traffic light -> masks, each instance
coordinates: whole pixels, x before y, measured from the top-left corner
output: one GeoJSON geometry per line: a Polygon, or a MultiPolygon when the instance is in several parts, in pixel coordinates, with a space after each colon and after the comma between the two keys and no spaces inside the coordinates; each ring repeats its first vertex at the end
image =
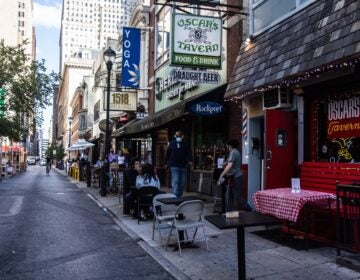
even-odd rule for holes
{"type": "Polygon", "coordinates": [[[4,88],[0,88],[0,118],[4,117],[5,111],[5,98],[6,90],[4,88]]]}

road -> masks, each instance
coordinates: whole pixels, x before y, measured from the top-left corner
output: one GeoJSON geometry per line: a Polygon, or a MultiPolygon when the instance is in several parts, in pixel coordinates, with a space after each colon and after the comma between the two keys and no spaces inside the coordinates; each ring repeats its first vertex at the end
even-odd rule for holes
{"type": "Polygon", "coordinates": [[[74,184],[54,170],[47,177],[44,166],[30,166],[26,172],[0,183],[0,279],[107,279],[171,279],[173,278],[132,239],[116,225],[110,216],[74,184]]]}

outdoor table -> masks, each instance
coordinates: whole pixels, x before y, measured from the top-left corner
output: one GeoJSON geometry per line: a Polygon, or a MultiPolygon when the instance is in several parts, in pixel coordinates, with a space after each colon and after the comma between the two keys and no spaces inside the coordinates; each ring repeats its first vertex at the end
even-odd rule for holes
{"type": "Polygon", "coordinates": [[[162,198],[158,199],[158,201],[164,204],[170,205],[169,204],[179,205],[184,202],[187,201],[196,200],[200,200],[205,201],[207,200],[199,196],[182,196],[184,197],[180,197],[162,198]]]}
{"type": "Polygon", "coordinates": [[[281,219],[289,221],[296,222],[299,216],[299,213],[306,203],[329,199],[334,199],[336,198],[334,194],[307,190],[302,190],[298,193],[292,193],[290,188],[279,188],[275,189],[271,189],[257,192],[253,195],[253,198],[256,210],[264,214],[269,214],[281,219]]]}
{"type": "Polygon", "coordinates": [[[247,279],[246,278],[245,253],[245,239],[244,230],[246,227],[261,226],[266,226],[279,224],[283,223],[280,220],[272,216],[266,215],[256,212],[243,212],[239,213],[239,217],[233,218],[226,218],[224,214],[222,215],[213,215],[205,216],[205,219],[215,226],[220,229],[228,229],[237,228],[237,240],[238,262],[238,279],[243,280],[247,279]]]}

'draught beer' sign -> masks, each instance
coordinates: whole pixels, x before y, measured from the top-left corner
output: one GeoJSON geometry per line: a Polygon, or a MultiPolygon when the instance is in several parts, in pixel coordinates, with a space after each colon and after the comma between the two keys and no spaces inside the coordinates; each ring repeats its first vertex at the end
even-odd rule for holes
{"type": "Polygon", "coordinates": [[[360,96],[355,96],[350,98],[342,100],[338,100],[334,101],[328,103],[327,131],[328,138],[337,138],[356,137],[360,137],[360,96]]]}

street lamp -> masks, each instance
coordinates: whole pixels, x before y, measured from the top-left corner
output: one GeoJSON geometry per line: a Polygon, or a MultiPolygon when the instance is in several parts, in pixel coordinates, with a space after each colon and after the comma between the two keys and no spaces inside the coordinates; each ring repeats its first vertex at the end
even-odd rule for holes
{"type": "MultiPolygon", "coordinates": [[[[104,159],[106,159],[106,163],[105,170],[106,173],[110,173],[109,172],[110,163],[108,161],[108,157],[110,149],[110,137],[111,139],[110,130],[109,110],[110,104],[110,84],[111,72],[114,61],[115,60],[116,52],[109,47],[108,49],[104,51],[104,60],[106,64],[107,70],[107,84],[106,105],[106,121],[105,136],[104,159]]],[[[105,180],[102,180],[102,195],[106,196],[105,181],[105,180]]]]}
{"type": "MultiPolygon", "coordinates": [[[[68,148],[70,147],[71,143],[71,136],[72,132],[71,127],[73,118],[71,116],[68,118],[69,124],[69,137],[68,148]]],[[[68,158],[70,161],[70,150],[68,150],[68,158]]]]}

